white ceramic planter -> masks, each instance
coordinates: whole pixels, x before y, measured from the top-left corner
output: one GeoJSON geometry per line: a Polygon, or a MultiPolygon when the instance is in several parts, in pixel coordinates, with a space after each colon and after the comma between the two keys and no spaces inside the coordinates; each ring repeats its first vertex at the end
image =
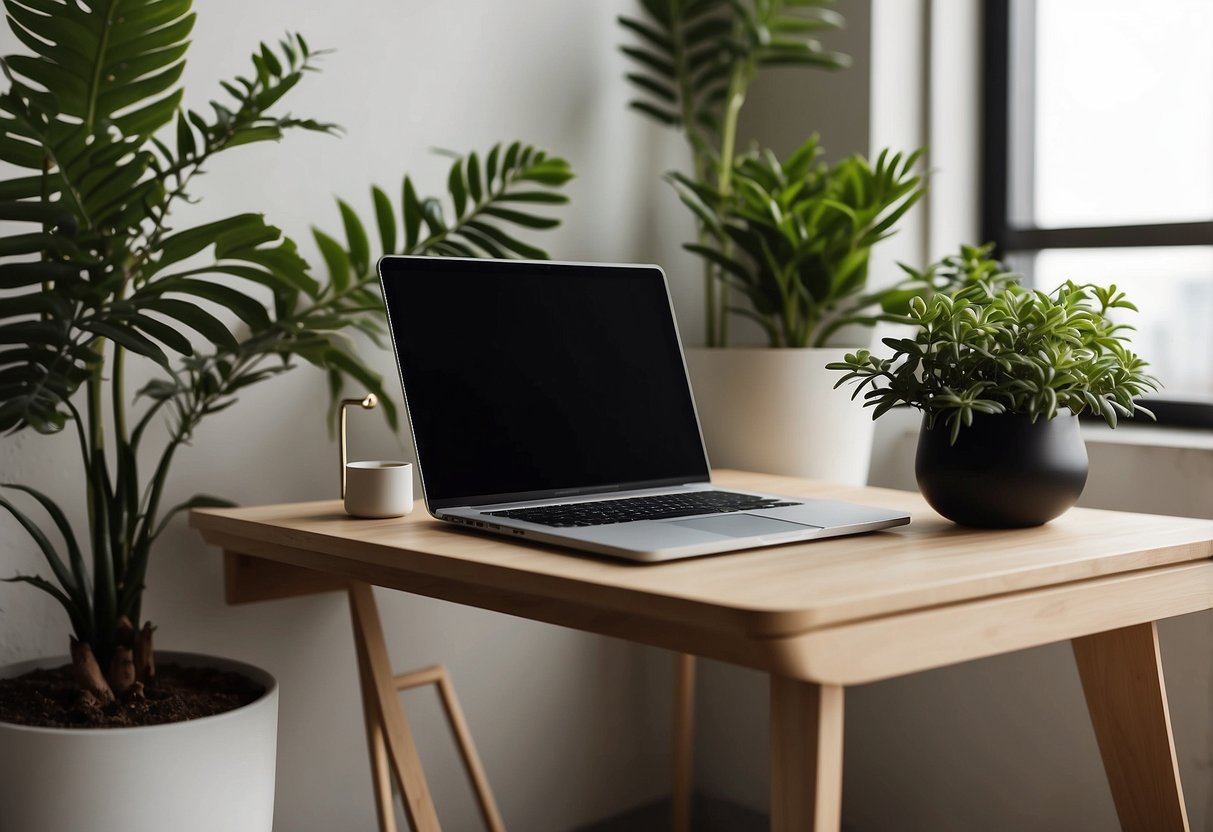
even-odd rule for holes
{"type": "MultiPolygon", "coordinates": [[[[77,729],[41,728],[0,722],[0,832],[81,832],[88,830],[123,832],[270,832],[273,820],[278,702],[278,686],[271,674],[243,663],[200,655],[159,651],[159,661],[234,670],[266,686],[266,695],[241,709],[195,720],[146,727],[77,729]]],[[[0,677],[17,676],[34,669],[66,664],[64,657],[24,662],[0,668],[0,677]]]]}
{"type": "Polygon", "coordinates": [[[854,349],[832,348],[788,349],[760,348],[686,349],[686,359],[711,466],[797,476],[862,486],[867,481],[874,429],[871,412],[850,398],[850,388],[832,389],[842,374],[824,369],[827,363],[840,360],[854,349]]]}

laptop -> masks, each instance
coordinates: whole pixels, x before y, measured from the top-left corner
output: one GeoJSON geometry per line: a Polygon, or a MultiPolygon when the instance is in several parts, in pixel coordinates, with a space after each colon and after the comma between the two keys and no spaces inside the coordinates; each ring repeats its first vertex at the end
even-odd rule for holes
{"type": "Polygon", "coordinates": [[[659,266],[388,256],[379,260],[379,273],[427,510],[436,518],[470,529],[644,562],[655,562],[877,530],[910,522],[907,514],[873,507],[714,487],[689,383],[665,275],[659,266]]]}

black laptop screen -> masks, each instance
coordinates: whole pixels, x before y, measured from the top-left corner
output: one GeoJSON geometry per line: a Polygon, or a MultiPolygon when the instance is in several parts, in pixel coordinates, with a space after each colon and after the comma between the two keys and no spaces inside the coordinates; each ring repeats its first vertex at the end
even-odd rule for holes
{"type": "Polygon", "coordinates": [[[539,497],[619,486],[654,485],[708,480],[708,472],[663,274],[656,267],[585,265],[386,257],[380,264],[382,283],[429,507],[492,503],[505,495],[539,497]]]}

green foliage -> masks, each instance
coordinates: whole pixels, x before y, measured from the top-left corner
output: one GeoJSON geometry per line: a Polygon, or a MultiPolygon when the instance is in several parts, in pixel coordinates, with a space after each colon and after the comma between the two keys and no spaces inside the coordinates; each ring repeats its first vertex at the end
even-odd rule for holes
{"type": "Polygon", "coordinates": [[[740,110],[749,84],[759,68],[779,66],[803,66],[839,69],[850,65],[848,56],[825,50],[814,36],[816,32],[840,29],[845,24],[842,16],[828,8],[831,0],[756,0],[752,2],[711,0],[639,0],[645,14],[635,17],[620,16],[619,23],[636,37],[634,43],[621,48],[632,61],[634,71],[627,75],[637,94],[629,106],[660,123],[683,130],[703,163],[718,155],[730,108],[740,110]]]}
{"type": "MultiPolygon", "coordinates": [[[[557,190],[574,177],[566,161],[516,141],[507,147],[497,143],[482,155],[475,152],[453,158],[447,179],[449,215],[440,197],[419,197],[411,177],[404,176],[399,206],[395,207],[385,191],[376,185],[371,191],[375,229],[380,252],[385,255],[434,255],[438,256],[547,259],[547,252],[515,237],[512,229],[545,230],[558,226],[560,220],[534,212],[535,208],[566,204],[569,198],[557,190]]],[[[313,227],[313,235],[327,266],[331,286],[345,287],[347,295],[377,309],[382,308],[368,226],[344,200],[338,200],[344,245],[333,235],[313,227]]],[[[354,324],[377,344],[385,333],[378,318],[359,318],[354,324]]],[[[330,373],[330,386],[336,402],[342,389],[342,374],[330,373]]]]}
{"type": "Polygon", "coordinates": [[[920,155],[880,154],[874,166],[858,155],[831,165],[821,162],[817,136],[812,136],[782,164],[771,151],[747,153],[737,159],[731,192],[723,193],[677,173],[671,176],[683,202],[694,212],[708,233],[710,244],[698,243],[685,246],[719,269],[720,278],[748,300],[751,308],[733,307],[733,311],[751,317],[764,328],[772,347],[822,346],[840,327],[850,324],[870,325],[890,315],[904,314],[910,297],[948,287],[915,273],[889,289],[866,294],[870,248],[892,233],[892,226],[918,201],[925,189],[921,176],[912,171],[920,155]]]}
{"type": "MultiPolygon", "coordinates": [[[[735,171],[740,163],[736,149],[737,125],[750,85],[760,69],[782,66],[840,69],[850,65],[848,56],[825,50],[814,35],[843,27],[843,17],[829,8],[832,0],[640,0],[643,15],[619,18],[619,22],[635,39],[621,50],[631,59],[634,71],[626,75],[638,93],[629,106],[660,123],[683,131],[692,152],[692,175],[673,174],[685,184],[715,193],[722,205],[730,204],[735,171]]],[[[704,256],[707,345],[722,346],[727,343],[729,304],[725,267],[709,254],[704,256]]],[[[698,245],[728,256],[728,244],[710,236],[699,211],[698,245]]]]}
{"type": "Polygon", "coordinates": [[[171,208],[192,198],[195,179],[216,155],[243,144],[280,139],[290,129],[333,133],[333,125],[273,114],[273,107],[315,67],[315,54],[300,35],[257,47],[248,74],[224,83],[208,114],[181,109],[181,75],[195,17],[189,0],[5,0],[8,26],[29,53],[2,59],[9,86],[0,96],[0,161],[18,173],[0,182],[0,218],[17,230],[0,238],[0,430],[52,433],[71,426],[79,442],[90,524],[87,550],[52,499],[19,485],[55,526],[52,536],[7,497],[0,502],[34,538],[55,578],[15,577],[43,589],[65,606],[79,640],[90,642],[103,668],[107,668],[120,616],[137,623],[150,546],[176,510],[221,502],[203,495],[165,512],[160,503],[171,461],[204,417],[232,405],[239,390],[291,368],[299,358],[383,395],[381,380],[355,356],[343,330],[372,325],[380,304],[343,286],[316,282],[292,241],[257,214],[241,214],[192,228],[174,228],[171,208]],[[168,436],[149,477],[137,463],[156,417],[168,417],[168,436]],[[161,373],[134,396],[126,387],[128,353],[154,363],[161,373]],[[91,569],[81,552],[92,551],[91,569]]]}
{"type": "Polygon", "coordinates": [[[1052,420],[1062,408],[1080,414],[1089,408],[1114,428],[1119,418],[1146,411],[1134,399],[1158,388],[1158,382],[1144,371],[1147,364],[1129,349],[1126,325],[1113,322],[1110,309],[1137,310],[1117,288],[1067,282],[1050,293],[1027,289],[989,257],[989,248],[964,248],[960,257],[944,261],[943,267],[968,275],[961,289],[927,298],[912,297],[904,322],[918,327],[913,337],[886,338],[883,343],[894,351],[891,357],[879,358],[862,349],[827,368],[846,372],[836,386],[855,381],[854,397],[862,393],[875,419],[900,403],[923,410],[931,427],[941,416],[949,427],[952,443],[976,413],[1011,413],[1052,420]]]}

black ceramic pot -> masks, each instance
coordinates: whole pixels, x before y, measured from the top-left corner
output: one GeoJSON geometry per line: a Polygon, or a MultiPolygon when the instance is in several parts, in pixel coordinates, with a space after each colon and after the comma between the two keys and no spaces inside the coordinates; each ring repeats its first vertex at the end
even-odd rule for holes
{"type": "Polygon", "coordinates": [[[1089,462],[1076,417],[1067,409],[1052,420],[1039,419],[1033,424],[1028,416],[1015,414],[975,414],[972,426],[962,428],[955,444],[949,444],[950,429],[940,418],[933,429],[927,429],[925,418],[920,433],[915,468],[918,485],[929,504],[941,515],[961,525],[992,528],[1040,526],[1066,511],[1076,502],[1085,485],[1089,462]]]}

